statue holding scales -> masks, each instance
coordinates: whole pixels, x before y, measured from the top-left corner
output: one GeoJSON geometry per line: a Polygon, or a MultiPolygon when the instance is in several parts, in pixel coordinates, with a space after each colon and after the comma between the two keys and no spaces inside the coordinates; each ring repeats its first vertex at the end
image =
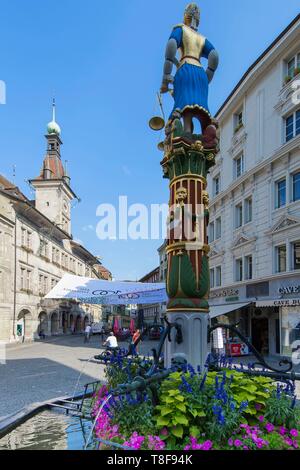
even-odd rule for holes
{"type": "Polygon", "coordinates": [[[169,85],[173,84],[174,107],[170,116],[171,121],[179,117],[183,118],[185,133],[193,134],[193,118],[197,118],[200,121],[203,135],[212,121],[208,106],[208,87],[218,66],[219,60],[218,54],[214,46],[205,37],[198,33],[198,29],[200,21],[200,11],[198,7],[195,3],[190,3],[186,8],[184,16],[184,23],[175,26],[167,44],[166,51],[163,77],[161,89],[161,93],[165,93],[169,91],[169,85]],[[205,70],[201,62],[201,58],[208,59],[208,68],[205,70]],[[171,76],[174,64],[177,69],[175,77],[171,76]],[[181,56],[179,60],[175,57],[179,49],[181,56]]]}

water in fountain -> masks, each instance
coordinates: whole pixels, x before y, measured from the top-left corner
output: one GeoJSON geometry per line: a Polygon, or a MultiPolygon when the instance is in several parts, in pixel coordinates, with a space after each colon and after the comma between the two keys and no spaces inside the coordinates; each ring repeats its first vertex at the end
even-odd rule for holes
{"type": "Polygon", "coordinates": [[[90,433],[86,442],[84,450],[86,450],[93,434],[97,421],[102,411],[105,406],[109,401],[112,397],[112,395],[109,395],[103,402],[99,409],[99,410],[96,416],[91,429],[90,433]]]}
{"type": "Polygon", "coordinates": [[[72,397],[72,402],[75,399],[78,387],[79,387],[80,380],[85,370],[89,363],[94,357],[94,355],[93,354],[83,366],[81,371],[79,375],[73,392],[72,397]]]}

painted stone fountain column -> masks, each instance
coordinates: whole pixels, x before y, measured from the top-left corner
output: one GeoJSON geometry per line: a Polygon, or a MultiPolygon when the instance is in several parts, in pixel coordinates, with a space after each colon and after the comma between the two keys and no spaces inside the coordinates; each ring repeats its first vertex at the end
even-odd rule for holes
{"type": "Polygon", "coordinates": [[[170,322],[178,322],[182,327],[183,343],[178,345],[175,340],[175,332],[172,341],[166,343],[165,356],[165,363],[168,368],[174,359],[180,358],[185,360],[194,367],[204,366],[208,352],[207,335],[209,319],[209,307],[208,300],[210,287],[209,264],[208,256],[209,252],[208,237],[207,233],[209,220],[209,199],[207,191],[207,174],[214,165],[217,145],[211,145],[208,149],[201,135],[186,135],[179,119],[173,121],[170,135],[165,144],[165,156],[161,163],[165,178],[170,179],[170,195],[167,246],[166,250],[168,258],[167,289],[169,300],[167,307],[167,315],[170,322]]]}

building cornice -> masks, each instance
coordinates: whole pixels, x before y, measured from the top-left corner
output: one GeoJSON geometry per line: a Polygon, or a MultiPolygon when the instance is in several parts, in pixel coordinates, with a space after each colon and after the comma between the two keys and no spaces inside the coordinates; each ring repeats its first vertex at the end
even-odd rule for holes
{"type": "Polygon", "coordinates": [[[293,38],[293,33],[300,27],[300,13],[294,19],[288,26],[271,44],[258,58],[248,69],[234,88],[233,90],[219,109],[216,114],[216,119],[221,120],[235,103],[233,102],[245,93],[245,92],[265,69],[269,67],[279,53],[284,45],[286,48],[286,42],[289,37],[292,42],[293,38]]]}

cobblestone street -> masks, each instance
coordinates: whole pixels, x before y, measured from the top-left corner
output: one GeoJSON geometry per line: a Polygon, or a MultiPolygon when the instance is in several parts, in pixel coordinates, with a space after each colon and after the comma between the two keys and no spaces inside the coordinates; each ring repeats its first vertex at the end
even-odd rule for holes
{"type": "MultiPolygon", "coordinates": [[[[7,358],[6,365],[0,365],[0,419],[19,410],[29,404],[67,395],[71,396],[74,392],[80,373],[82,373],[77,389],[77,393],[81,391],[85,384],[92,381],[104,379],[104,366],[92,361],[93,356],[100,353],[101,340],[100,336],[93,336],[88,344],[84,344],[83,336],[68,337],[58,337],[48,341],[19,345],[12,345],[7,348],[7,358]]],[[[147,354],[156,343],[152,342],[143,342],[140,349],[141,354],[147,354]]],[[[121,342],[119,346],[127,346],[121,342]]]]}

